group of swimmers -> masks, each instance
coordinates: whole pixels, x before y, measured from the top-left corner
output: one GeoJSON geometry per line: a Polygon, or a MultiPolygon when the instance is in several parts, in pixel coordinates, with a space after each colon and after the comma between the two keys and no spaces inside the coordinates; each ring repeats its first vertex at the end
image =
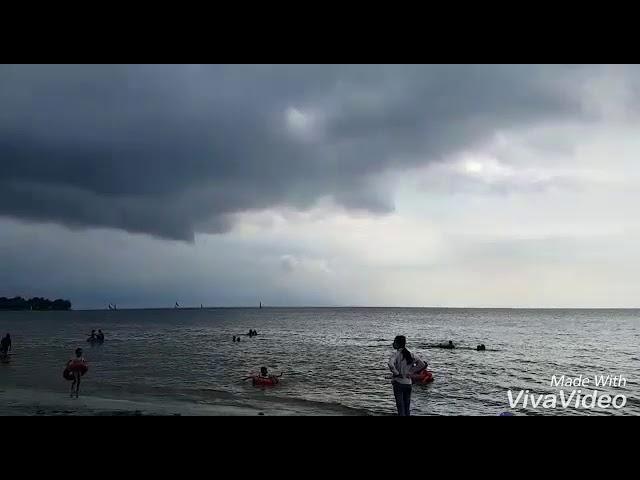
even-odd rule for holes
{"type": "MultiPolygon", "coordinates": [[[[250,338],[251,338],[258,335],[258,333],[256,330],[250,329],[248,333],[246,334],[244,334],[250,338]]],[[[240,342],[241,340],[241,336],[239,335],[234,335],[232,338],[232,342],[240,342]]]]}
{"type": "Polygon", "coordinates": [[[101,329],[98,329],[98,333],[96,335],[96,331],[97,330],[93,329],[90,336],[87,340],[89,342],[93,344],[94,343],[102,344],[104,341],[104,335],[101,329]]]}
{"type": "MultiPolygon", "coordinates": [[[[448,342],[449,343],[445,343],[434,345],[431,347],[433,348],[452,349],[456,348],[454,344],[450,339],[448,342]]],[[[480,344],[476,346],[476,350],[479,351],[484,351],[486,350],[486,346],[484,344],[480,344]]]]}

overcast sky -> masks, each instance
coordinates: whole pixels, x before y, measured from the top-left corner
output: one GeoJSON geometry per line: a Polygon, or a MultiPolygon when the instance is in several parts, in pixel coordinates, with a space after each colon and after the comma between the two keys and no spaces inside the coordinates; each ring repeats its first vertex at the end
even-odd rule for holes
{"type": "Polygon", "coordinates": [[[609,307],[640,307],[640,223],[636,212],[640,203],[640,67],[616,65],[374,65],[256,65],[252,66],[170,65],[1,65],[0,76],[0,296],[31,295],[69,298],[76,308],[130,307],[186,305],[295,305],[609,307]]]}

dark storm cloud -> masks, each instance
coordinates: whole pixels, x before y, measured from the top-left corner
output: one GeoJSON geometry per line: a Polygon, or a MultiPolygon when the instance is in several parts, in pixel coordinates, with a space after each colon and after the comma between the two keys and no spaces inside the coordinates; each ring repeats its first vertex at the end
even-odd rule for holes
{"type": "Polygon", "coordinates": [[[74,227],[111,227],[165,238],[191,240],[195,232],[222,232],[230,227],[229,215],[241,211],[284,204],[300,208],[310,207],[319,197],[329,196],[346,207],[380,212],[393,209],[388,193],[370,179],[376,174],[433,160],[482,140],[497,129],[581,114],[579,98],[570,91],[586,68],[555,66],[275,66],[4,66],[0,67],[0,215],[36,221],[51,221],[74,227]],[[294,112],[293,131],[287,129],[287,112],[294,112]]]}

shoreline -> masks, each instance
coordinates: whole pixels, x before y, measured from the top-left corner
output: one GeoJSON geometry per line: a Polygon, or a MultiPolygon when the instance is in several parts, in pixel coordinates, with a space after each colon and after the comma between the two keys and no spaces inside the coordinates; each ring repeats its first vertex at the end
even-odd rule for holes
{"type": "Polygon", "coordinates": [[[304,416],[334,416],[342,414],[330,409],[296,406],[270,401],[233,401],[223,400],[219,401],[183,400],[170,399],[138,394],[129,395],[126,399],[107,396],[83,395],[76,399],[69,396],[68,392],[58,392],[9,387],[11,388],[0,388],[0,416],[304,416]]]}

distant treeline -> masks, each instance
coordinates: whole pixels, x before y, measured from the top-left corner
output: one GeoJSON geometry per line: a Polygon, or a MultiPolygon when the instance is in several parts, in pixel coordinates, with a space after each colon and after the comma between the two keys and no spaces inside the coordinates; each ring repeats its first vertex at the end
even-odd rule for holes
{"type": "Polygon", "coordinates": [[[35,310],[39,311],[48,310],[71,310],[71,302],[67,300],[59,299],[52,301],[48,299],[36,297],[27,300],[21,297],[8,298],[4,297],[0,297],[0,310],[35,310]]]}

